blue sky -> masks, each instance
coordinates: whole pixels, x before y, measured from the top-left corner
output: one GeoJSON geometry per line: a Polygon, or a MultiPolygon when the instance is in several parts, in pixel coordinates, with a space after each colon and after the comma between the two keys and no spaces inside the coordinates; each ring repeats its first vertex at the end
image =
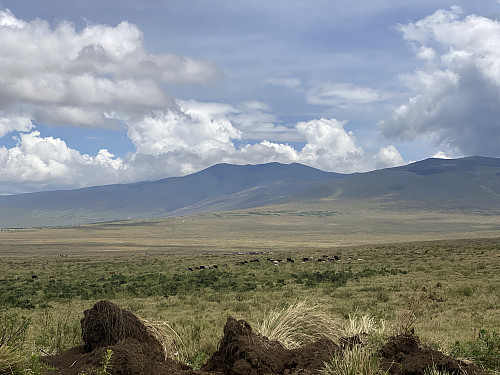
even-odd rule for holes
{"type": "Polygon", "coordinates": [[[500,156],[500,4],[496,1],[393,0],[379,1],[286,0],[264,1],[204,0],[132,1],[0,0],[0,194],[151,180],[191,173],[217,163],[255,164],[276,161],[285,163],[298,162],[325,170],[346,173],[389,167],[431,157],[500,156]]]}

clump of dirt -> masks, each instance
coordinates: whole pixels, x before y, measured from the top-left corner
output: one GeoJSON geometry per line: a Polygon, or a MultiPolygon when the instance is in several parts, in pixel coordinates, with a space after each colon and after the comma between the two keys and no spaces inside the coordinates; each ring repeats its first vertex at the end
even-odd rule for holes
{"type": "Polygon", "coordinates": [[[300,374],[302,375],[317,374],[332,354],[341,350],[330,340],[324,339],[297,349],[289,350],[283,347],[279,342],[270,340],[253,332],[249,324],[245,321],[228,318],[224,330],[224,336],[220,341],[218,350],[199,371],[195,371],[189,366],[167,358],[161,344],[140,318],[108,301],[100,301],[90,309],[84,311],[84,316],[81,321],[83,345],[69,350],[62,354],[43,357],[42,361],[58,369],[49,372],[49,374],[76,375],[83,373],[96,373],[96,369],[101,368],[104,355],[108,349],[112,349],[112,365],[108,372],[114,375],[158,375],[162,374],[179,375],[207,375],[212,373],[231,375],[258,375],[270,373],[288,375],[300,374]]]}
{"type": "Polygon", "coordinates": [[[398,335],[390,338],[380,351],[381,360],[380,367],[391,374],[406,375],[418,375],[423,374],[425,370],[432,368],[452,374],[486,374],[486,372],[476,366],[449,357],[440,352],[422,345],[417,337],[413,335],[398,335]]]}
{"type": "Polygon", "coordinates": [[[340,351],[337,345],[328,339],[321,339],[314,343],[295,349],[286,349],[278,341],[272,341],[265,337],[254,333],[247,322],[229,317],[224,328],[224,335],[219,344],[218,349],[201,369],[202,371],[222,373],[226,375],[245,375],[284,374],[288,375],[297,374],[319,374],[321,369],[334,352],[340,351]]]}
{"type": "Polygon", "coordinates": [[[59,355],[42,357],[44,362],[58,369],[48,373],[53,374],[76,375],[82,373],[95,373],[96,369],[101,368],[104,355],[107,349],[112,349],[112,365],[109,373],[119,375],[140,375],[181,374],[186,375],[197,374],[188,366],[177,362],[166,357],[163,345],[158,341],[144,323],[134,314],[108,301],[100,301],[94,305],[92,309],[85,310],[81,321],[83,345],[69,350],[59,355]]]}
{"type": "Polygon", "coordinates": [[[133,338],[142,343],[147,350],[155,356],[166,355],[161,344],[153,336],[151,332],[136,315],[129,311],[122,309],[112,302],[104,300],[96,303],[92,308],[84,311],[84,316],[81,320],[82,337],[86,351],[90,352],[98,348],[111,346],[126,338],[133,338]]]}

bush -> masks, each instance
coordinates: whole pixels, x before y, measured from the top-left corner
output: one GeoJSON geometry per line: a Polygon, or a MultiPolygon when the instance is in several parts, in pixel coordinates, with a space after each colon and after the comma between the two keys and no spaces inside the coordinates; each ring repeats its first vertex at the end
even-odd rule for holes
{"type": "Polygon", "coordinates": [[[490,332],[483,329],[479,331],[478,336],[475,340],[466,342],[466,343],[455,342],[450,353],[453,358],[466,358],[473,361],[475,363],[491,370],[500,371],[500,335],[494,331],[490,332]]]}

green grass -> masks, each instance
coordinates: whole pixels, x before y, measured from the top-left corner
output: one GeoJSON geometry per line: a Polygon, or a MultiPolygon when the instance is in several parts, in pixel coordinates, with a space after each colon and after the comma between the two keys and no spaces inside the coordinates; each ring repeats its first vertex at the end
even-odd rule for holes
{"type": "Polygon", "coordinates": [[[481,366],[487,368],[500,370],[500,334],[494,331],[491,332],[483,329],[478,332],[477,337],[472,340],[465,342],[457,342],[452,346],[451,353],[452,356],[468,359],[481,366]]]}
{"type": "Polygon", "coordinates": [[[371,212],[371,221],[340,210],[317,209],[307,216],[298,208],[292,212],[270,209],[262,215],[252,213],[209,215],[132,223],[110,223],[83,227],[0,232],[0,276],[0,338],[3,329],[20,344],[15,350],[27,361],[30,356],[63,351],[80,343],[80,321],[84,311],[100,299],[108,299],[152,322],[166,322],[172,331],[165,337],[178,335],[172,355],[196,366],[215,351],[228,315],[247,320],[255,329],[269,313],[305,300],[347,332],[372,331],[371,337],[377,341],[387,333],[413,328],[423,341],[445,352],[457,355],[458,348],[474,353],[467,343],[476,341],[481,330],[492,334],[500,325],[500,237],[494,237],[495,218],[440,216],[443,222],[427,214],[400,216],[399,226],[396,216],[371,212]],[[320,258],[324,255],[340,257],[340,262],[301,262],[302,257],[320,258]],[[218,269],[188,271],[188,267],[218,264],[218,269]],[[296,262],[273,265],[267,258],[282,259],[293,258],[296,262]],[[28,322],[19,334],[12,334],[23,321],[28,322]],[[420,295],[426,296],[424,303],[412,305],[420,295]],[[260,261],[240,265],[236,263],[255,259],[260,261]],[[449,238],[426,242],[423,238],[449,238]],[[414,224],[414,232],[403,226],[414,224]],[[373,333],[373,325],[380,333],[373,333]],[[473,238],[485,234],[486,238],[473,238]],[[482,230],[471,231],[476,226],[482,230]]]}

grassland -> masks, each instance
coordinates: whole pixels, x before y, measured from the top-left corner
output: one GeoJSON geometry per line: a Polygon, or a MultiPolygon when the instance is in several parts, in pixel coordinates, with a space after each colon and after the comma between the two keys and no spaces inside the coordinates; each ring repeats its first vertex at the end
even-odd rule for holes
{"type": "Polygon", "coordinates": [[[242,318],[254,324],[262,320],[271,309],[304,300],[319,307],[340,322],[346,322],[350,315],[368,315],[393,327],[402,324],[402,317],[408,316],[409,304],[418,300],[424,302],[415,312],[415,332],[425,341],[446,352],[457,342],[473,340],[481,330],[498,332],[500,325],[500,221],[497,217],[422,213],[401,213],[373,210],[329,210],[324,207],[273,208],[146,221],[117,222],[74,227],[0,231],[0,301],[2,318],[20,319],[21,315],[32,321],[22,342],[23,352],[49,353],[79,344],[79,321],[84,310],[100,299],[109,299],[149,320],[167,320],[182,339],[185,357],[194,363],[214,351],[227,316],[242,318]],[[295,262],[274,264],[266,259],[282,259],[293,258],[295,262]],[[325,255],[339,257],[340,261],[316,262],[325,255]],[[195,267],[218,265],[217,269],[196,270],[195,267]],[[302,257],[313,257],[314,261],[302,263],[302,257]],[[259,262],[239,263],[258,259],[259,262]]]}
{"type": "Polygon", "coordinates": [[[195,254],[261,251],[285,251],[320,250],[354,245],[395,243],[447,239],[499,237],[500,233],[500,217],[468,214],[445,214],[415,211],[380,210],[377,202],[367,202],[356,207],[351,204],[344,206],[326,201],[321,204],[311,205],[289,205],[268,207],[259,209],[150,220],[122,221],[71,227],[5,230],[0,231],[0,256],[40,256],[64,254],[77,255],[132,254],[163,254],[190,255],[195,254]]]}

